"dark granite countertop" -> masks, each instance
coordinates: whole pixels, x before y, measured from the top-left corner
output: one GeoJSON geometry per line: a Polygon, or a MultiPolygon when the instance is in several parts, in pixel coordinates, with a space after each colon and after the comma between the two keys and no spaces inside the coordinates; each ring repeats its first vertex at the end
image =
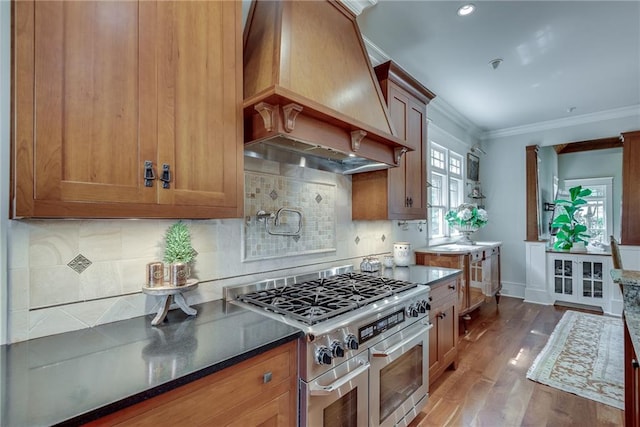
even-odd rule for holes
{"type": "Polygon", "coordinates": [[[481,251],[487,248],[492,248],[501,246],[502,242],[488,242],[479,241],[474,243],[474,245],[468,245],[455,243],[451,243],[418,248],[414,249],[416,253],[422,253],[444,255],[463,255],[481,251]]]}
{"type": "Polygon", "coordinates": [[[88,329],[35,339],[0,347],[0,376],[2,387],[0,398],[0,425],[5,427],[44,426],[59,424],[77,425],[107,414],[220,370],[302,336],[300,330],[250,311],[218,300],[194,306],[198,311],[197,317],[188,317],[180,310],[170,311],[164,324],[158,327],[150,326],[152,315],[107,324],[88,329]]]}
{"type": "Polygon", "coordinates": [[[611,275],[613,282],[621,286],[623,295],[624,313],[625,320],[633,346],[635,350],[636,354],[640,354],[640,271],[631,270],[613,269],[611,275]]]}
{"type": "Polygon", "coordinates": [[[434,285],[462,273],[462,270],[442,267],[436,267],[417,265],[409,265],[411,266],[404,267],[382,268],[381,275],[385,277],[412,282],[425,285],[434,285]]]}

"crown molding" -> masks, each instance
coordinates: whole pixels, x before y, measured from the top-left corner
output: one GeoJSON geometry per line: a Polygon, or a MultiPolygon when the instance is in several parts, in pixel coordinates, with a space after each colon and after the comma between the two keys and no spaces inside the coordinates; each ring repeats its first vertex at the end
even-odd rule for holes
{"type": "Polygon", "coordinates": [[[387,61],[391,60],[391,57],[385,52],[372,42],[366,36],[362,36],[364,44],[373,67],[374,67],[387,61]]]}
{"type": "Polygon", "coordinates": [[[428,108],[437,111],[451,120],[456,125],[478,138],[482,135],[482,130],[476,125],[448,103],[447,101],[437,95],[430,103],[428,108]]]}
{"type": "MultiPolygon", "coordinates": [[[[480,139],[481,129],[455,109],[441,97],[437,96],[429,103],[429,110],[436,110],[450,120],[456,125],[463,129],[474,137],[480,139]]],[[[393,59],[388,54],[381,49],[365,36],[362,36],[367,52],[373,67],[393,59]]],[[[445,132],[449,135],[452,136],[450,132],[445,132]]],[[[429,123],[433,122],[428,118],[429,123]]],[[[442,130],[443,128],[436,126],[442,130]]],[[[464,142],[456,138],[460,142],[464,142]]]]}
{"type": "Polygon", "coordinates": [[[581,125],[601,121],[619,119],[635,116],[640,116],[640,104],[629,106],[571,117],[546,121],[527,125],[501,129],[485,132],[481,135],[481,139],[484,140],[503,137],[507,137],[568,127],[581,125]]]}
{"type": "Polygon", "coordinates": [[[361,14],[363,10],[376,4],[377,4],[378,0],[341,0],[341,3],[347,7],[350,10],[357,16],[361,14]]]}
{"type": "Polygon", "coordinates": [[[434,129],[448,138],[454,141],[458,144],[462,146],[467,147],[469,150],[474,143],[470,141],[465,141],[454,135],[449,131],[442,127],[437,125],[436,123],[429,119],[427,119],[428,125],[428,129],[427,133],[429,136],[429,129],[434,129]]]}

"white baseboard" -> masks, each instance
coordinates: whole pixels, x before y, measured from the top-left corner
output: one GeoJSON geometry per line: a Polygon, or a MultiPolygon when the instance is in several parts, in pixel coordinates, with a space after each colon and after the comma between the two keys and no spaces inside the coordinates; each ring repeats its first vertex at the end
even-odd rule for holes
{"type": "Polygon", "coordinates": [[[524,301],[527,302],[546,305],[551,305],[553,302],[548,294],[547,290],[542,290],[526,289],[524,296],[524,301]]]}
{"type": "Polygon", "coordinates": [[[500,294],[502,295],[519,298],[524,298],[525,294],[525,285],[520,283],[508,282],[502,281],[502,288],[500,294]]]}
{"type": "Polygon", "coordinates": [[[607,314],[620,317],[621,316],[623,311],[624,305],[623,301],[619,300],[612,300],[611,303],[611,311],[605,313],[607,314]]]}

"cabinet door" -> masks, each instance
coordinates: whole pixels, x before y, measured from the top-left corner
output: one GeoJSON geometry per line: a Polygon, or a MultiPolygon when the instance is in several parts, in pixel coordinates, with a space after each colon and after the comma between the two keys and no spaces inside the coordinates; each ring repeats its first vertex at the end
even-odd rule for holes
{"type": "Polygon", "coordinates": [[[403,156],[398,167],[389,169],[389,207],[390,217],[402,219],[426,219],[426,175],[424,153],[426,137],[424,130],[426,126],[426,105],[416,100],[394,85],[389,83],[389,93],[388,102],[392,121],[399,137],[405,139],[408,145],[416,150],[407,153],[403,156]]]}
{"type": "Polygon", "coordinates": [[[604,264],[602,261],[581,259],[580,261],[582,274],[580,278],[581,284],[581,296],[583,300],[587,301],[591,300],[596,301],[603,301],[605,289],[604,284],[605,277],[603,276],[604,264]]]}
{"type": "MultiPolygon", "coordinates": [[[[399,138],[407,140],[407,145],[411,145],[408,140],[408,120],[410,108],[410,104],[409,97],[405,94],[393,84],[389,82],[387,101],[391,120],[399,138]]],[[[403,155],[401,159],[400,164],[395,168],[388,169],[388,174],[389,186],[388,193],[389,201],[389,212],[392,214],[401,214],[407,206],[407,197],[405,186],[406,163],[407,155],[403,155]]]]}
{"type": "Polygon", "coordinates": [[[155,159],[155,122],[146,119],[155,115],[155,98],[147,77],[154,74],[154,63],[140,53],[148,48],[145,29],[141,25],[150,7],[136,2],[16,2],[15,20],[20,24],[16,29],[15,66],[20,70],[15,80],[16,156],[17,215],[61,216],[66,202],[124,202],[147,203],[155,201],[155,190],[144,186],[143,171],[144,159],[155,159]]]}
{"type": "Polygon", "coordinates": [[[553,258],[551,261],[551,283],[553,294],[559,299],[565,301],[576,301],[576,293],[574,279],[574,260],[563,258],[553,258]]]}
{"type": "Polygon", "coordinates": [[[159,203],[169,205],[191,205],[230,208],[240,214],[243,161],[241,134],[241,51],[240,47],[241,37],[239,30],[241,7],[238,2],[161,2],[157,5],[157,22],[159,37],[157,41],[158,67],[158,173],[168,166],[171,178],[168,188],[159,188],[159,203]]]}

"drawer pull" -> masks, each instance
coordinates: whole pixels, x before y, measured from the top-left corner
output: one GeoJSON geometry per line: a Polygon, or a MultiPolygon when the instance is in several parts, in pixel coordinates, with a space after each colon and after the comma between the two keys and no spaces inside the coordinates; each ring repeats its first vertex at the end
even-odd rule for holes
{"type": "Polygon", "coordinates": [[[448,285],[448,288],[454,290],[456,289],[455,285],[448,285]]]}
{"type": "Polygon", "coordinates": [[[272,372],[268,372],[263,375],[263,383],[266,384],[270,382],[271,382],[272,378],[272,372]]]}

